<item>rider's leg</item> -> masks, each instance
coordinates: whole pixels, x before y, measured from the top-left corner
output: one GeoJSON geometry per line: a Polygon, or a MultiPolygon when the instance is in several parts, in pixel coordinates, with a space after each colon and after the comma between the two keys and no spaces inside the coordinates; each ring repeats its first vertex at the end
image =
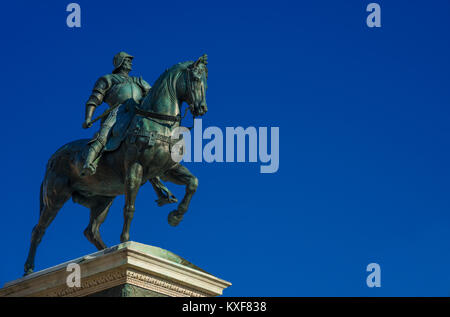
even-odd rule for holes
{"type": "Polygon", "coordinates": [[[96,167],[93,163],[103,148],[103,145],[101,141],[97,137],[90,145],[86,159],[85,163],[81,172],[81,176],[86,176],[95,174],[96,168],[96,167]]]}
{"type": "Polygon", "coordinates": [[[85,163],[81,172],[81,176],[93,175],[96,171],[96,165],[94,162],[100,154],[106,144],[109,133],[116,121],[118,107],[111,112],[103,123],[102,122],[101,128],[95,140],[91,142],[89,150],[86,159],[85,163]]]}

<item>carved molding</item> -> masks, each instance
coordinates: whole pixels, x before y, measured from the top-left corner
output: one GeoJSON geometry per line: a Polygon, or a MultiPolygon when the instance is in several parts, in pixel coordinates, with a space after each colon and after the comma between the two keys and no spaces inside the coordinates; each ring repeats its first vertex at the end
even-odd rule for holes
{"type": "Polygon", "coordinates": [[[139,272],[132,270],[127,270],[127,283],[141,287],[147,289],[163,294],[174,297],[203,297],[212,296],[203,292],[197,291],[183,285],[162,279],[155,276],[151,276],[147,274],[143,274],[139,272]]]}
{"type": "Polygon", "coordinates": [[[43,297],[77,297],[84,296],[101,291],[122,284],[126,282],[126,270],[113,270],[115,271],[110,271],[99,274],[92,277],[84,278],[81,279],[81,287],[76,287],[70,288],[65,285],[42,292],[32,296],[43,297]]]}
{"type": "Polygon", "coordinates": [[[81,279],[81,287],[76,287],[70,288],[65,285],[38,293],[31,296],[44,297],[80,297],[103,291],[122,284],[129,284],[133,285],[162,294],[173,297],[203,297],[212,296],[202,292],[198,291],[180,284],[133,270],[125,268],[124,269],[109,271],[90,277],[81,279]]]}

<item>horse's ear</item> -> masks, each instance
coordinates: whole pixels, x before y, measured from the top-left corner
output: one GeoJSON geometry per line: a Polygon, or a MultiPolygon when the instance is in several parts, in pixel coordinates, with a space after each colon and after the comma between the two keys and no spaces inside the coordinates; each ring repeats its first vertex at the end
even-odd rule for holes
{"type": "Polygon", "coordinates": [[[198,60],[206,66],[208,62],[207,60],[208,58],[207,54],[203,54],[198,60]]]}
{"type": "Polygon", "coordinates": [[[204,64],[206,67],[207,63],[207,54],[203,54],[202,56],[197,59],[198,60],[194,62],[192,66],[192,68],[196,68],[200,63],[204,64]]]}

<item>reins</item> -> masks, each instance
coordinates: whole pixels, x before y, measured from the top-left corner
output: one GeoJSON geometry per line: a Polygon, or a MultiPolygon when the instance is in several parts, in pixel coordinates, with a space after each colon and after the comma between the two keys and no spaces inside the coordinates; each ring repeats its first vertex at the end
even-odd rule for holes
{"type": "MultiPolygon", "coordinates": [[[[185,109],[184,115],[181,118],[181,115],[176,115],[176,116],[157,113],[152,111],[146,110],[143,109],[136,105],[135,110],[136,114],[140,115],[147,118],[151,118],[164,120],[172,122],[179,122],[181,126],[181,121],[186,117],[188,110],[192,110],[192,108],[189,104],[185,109]]],[[[192,81],[190,77],[190,72],[188,72],[188,83],[191,102],[194,100],[194,97],[192,81]]],[[[194,128],[195,124],[195,120],[196,116],[194,114],[193,117],[193,123],[191,127],[187,127],[188,130],[192,130],[194,128]]]]}

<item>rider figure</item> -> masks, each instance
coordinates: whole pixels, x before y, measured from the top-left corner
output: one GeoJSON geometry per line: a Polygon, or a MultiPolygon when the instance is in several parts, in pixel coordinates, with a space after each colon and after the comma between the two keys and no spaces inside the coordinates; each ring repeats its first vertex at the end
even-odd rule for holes
{"type": "MultiPolygon", "coordinates": [[[[113,62],[114,68],[112,74],[108,74],[99,78],[95,84],[91,95],[86,103],[86,110],[85,121],[83,125],[84,130],[92,126],[91,120],[96,108],[104,102],[114,109],[102,121],[100,130],[89,143],[89,148],[85,163],[80,174],[83,176],[95,175],[98,159],[106,145],[109,133],[115,123],[119,106],[131,98],[138,104],[145,97],[152,87],[141,77],[128,76],[132,68],[132,60],[134,57],[124,52],[120,52],[114,56],[113,62]]],[[[157,202],[160,206],[166,203],[176,202],[176,199],[164,185],[160,181],[158,176],[150,180],[159,198],[157,202]]]]}

